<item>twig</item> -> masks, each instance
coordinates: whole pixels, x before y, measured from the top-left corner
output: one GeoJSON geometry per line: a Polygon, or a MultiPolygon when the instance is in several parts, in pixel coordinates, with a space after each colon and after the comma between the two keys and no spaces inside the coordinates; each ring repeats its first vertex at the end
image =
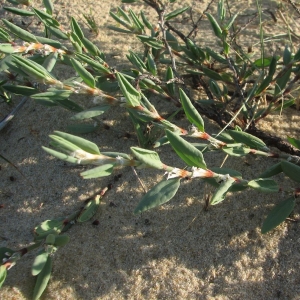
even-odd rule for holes
{"type": "Polygon", "coordinates": [[[0,132],[8,123],[8,122],[12,120],[15,115],[21,108],[25,103],[27,100],[29,98],[24,96],[21,101],[17,106],[17,107],[13,109],[13,111],[4,118],[0,123],[0,132]]]}

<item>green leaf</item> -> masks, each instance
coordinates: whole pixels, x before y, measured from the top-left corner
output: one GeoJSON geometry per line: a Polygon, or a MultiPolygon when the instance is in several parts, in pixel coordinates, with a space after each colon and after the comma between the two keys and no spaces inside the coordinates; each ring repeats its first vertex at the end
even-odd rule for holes
{"type": "Polygon", "coordinates": [[[266,67],[270,66],[271,62],[273,58],[274,57],[270,58],[271,57],[262,59],[260,58],[254,61],[253,63],[256,67],[263,68],[261,67],[266,67]]]}
{"type": "Polygon", "coordinates": [[[55,103],[65,108],[66,109],[67,109],[74,112],[79,112],[83,111],[83,108],[76,103],[68,99],[55,99],[55,103]]]}
{"type": "Polygon", "coordinates": [[[12,38],[10,36],[4,29],[0,27],[0,41],[7,42],[5,43],[10,43],[12,42],[12,38]]]}
{"type": "Polygon", "coordinates": [[[49,72],[51,72],[55,65],[57,61],[58,57],[58,53],[56,52],[52,53],[49,53],[51,54],[47,56],[43,64],[43,67],[49,72]]]}
{"type": "Polygon", "coordinates": [[[300,149],[300,140],[293,138],[288,136],[287,138],[290,144],[297,148],[298,149],[300,149]]]}
{"type": "Polygon", "coordinates": [[[138,148],[140,147],[132,147],[130,148],[132,152],[137,159],[138,160],[142,162],[146,165],[153,168],[159,169],[163,169],[164,165],[161,161],[157,153],[157,152],[146,149],[138,148]]]}
{"type": "Polygon", "coordinates": [[[30,96],[35,94],[39,92],[39,90],[31,87],[26,86],[12,85],[5,85],[1,86],[7,91],[16,94],[18,94],[26,96],[30,96]]]}
{"type": "Polygon", "coordinates": [[[294,57],[294,61],[296,61],[300,60],[300,47],[299,49],[296,53],[294,57]]]}
{"type": "Polygon", "coordinates": [[[238,146],[233,146],[229,144],[229,145],[222,147],[222,150],[227,154],[231,156],[235,156],[240,157],[247,155],[250,151],[250,149],[242,146],[241,144],[235,144],[238,146]]]}
{"type": "Polygon", "coordinates": [[[272,80],[272,76],[266,76],[266,78],[264,78],[264,79],[261,83],[260,85],[255,92],[256,97],[258,95],[259,95],[267,89],[270,84],[272,80]]]}
{"type": "Polygon", "coordinates": [[[53,4],[51,0],[43,0],[43,3],[46,9],[47,13],[51,15],[53,14],[53,10],[54,10],[53,4]]]}
{"type": "Polygon", "coordinates": [[[266,145],[263,141],[256,137],[250,134],[244,132],[233,130],[227,130],[231,136],[236,142],[245,144],[251,148],[260,149],[268,149],[266,145]]]}
{"type": "Polygon", "coordinates": [[[156,38],[151,37],[144,35],[137,35],[137,38],[143,43],[155,49],[160,49],[164,47],[162,42],[160,41],[156,38]]]}
{"type": "Polygon", "coordinates": [[[78,160],[78,159],[65,154],[54,150],[43,146],[44,147],[42,147],[44,151],[45,151],[49,154],[57,158],[65,161],[70,163],[77,164],[78,160]]]}
{"type": "MultiPolygon", "coordinates": [[[[174,77],[174,76],[172,68],[169,66],[166,72],[166,81],[168,81],[175,78],[174,77]]],[[[167,86],[168,91],[173,97],[175,94],[175,89],[176,87],[174,82],[170,82],[172,83],[168,83],[167,86]]]]}
{"type": "Polygon", "coordinates": [[[31,96],[32,99],[39,100],[54,100],[56,101],[63,100],[69,97],[72,93],[70,90],[57,90],[53,89],[51,90],[46,92],[40,93],[35,94],[31,96]]]}
{"type": "Polygon", "coordinates": [[[107,111],[110,107],[110,105],[103,105],[101,106],[93,107],[89,109],[78,113],[71,117],[70,119],[75,120],[79,120],[91,118],[98,116],[102,114],[107,111]]]}
{"type": "Polygon", "coordinates": [[[148,29],[152,30],[152,25],[148,20],[145,15],[143,11],[141,11],[141,15],[143,22],[148,29]]]}
{"type": "Polygon", "coordinates": [[[222,182],[219,186],[219,187],[214,193],[210,200],[210,205],[215,205],[221,202],[225,199],[227,193],[235,181],[233,178],[229,177],[228,179],[222,182]]]}
{"type": "Polygon", "coordinates": [[[79,25],[76,20],[72,17],[71,18],[71,28],[74,33],[75,31],[75,33],[80,39],[84,38],[84,35],[79,25]]]}
{"type": "Polygon", "coordinates": [[[290,214],[293,210],[295,205],[295,199],[296,198],[292,197],[286,200],[281,202],[274,207],[269,214],[264,222],[262,226],[261,232],[264,234],[268,232],[276,227],[281,223],[285,221],[285,220],[290,214]]]}
{"type": "Polygon", "coordinates": [[[28,42],[35,42],[36,44],[37,40],[36,37],[32,34],[25,30],[19,27],[4,19],[2,19],[2,21],[6,27],[10,32],[18,37],[22,40],[28,42]]]}
{"type": "Polygon", "coordinates": [[[31,16],[35,15],[34,12],[28,11],[29,10],[20,9],[12,7],[7,7],[3,6],[3,9],[17,15],[24,16],[31,16]]]}
{"type": "Polygon", "coordinates": [[[214,80],[218,81],[223,80],[222,76],[218,73],[210,69],[203,66],[202,65],[202,69],[205,75],[214,80]]]}
{"type": "Polygon", "coordinates": [[[101,154],[97,145],[85,139],[66,133],[58,131],[54,131],[54,134],[74,144],[83,150],[92,154],[101,154]]]}
{"type": "Polygon", "coordinates": [[[236,14],[232,16],[227,24],[224,29],[227,30],[229,30],[231,27],[233,23],[238,15],[238,13],[236,13],[236,14]]]}
{"type": "Polygon", "coordinates": [[[71,57],[71,62],[75,70],[78,74],[89,87],[95,88],[95,80],[93,76],[92,76],[90,72],[89,72],[82,66],[80,62],[72,58],[71,57]]]}
{"type": "Polygon", "coordinates": [[[36,63],[33,61],[29,60],[17,55],[12,55],[13,60],[12,61],[16,66],[29,75],[33,76],[35,78],[39,78],[37,79],[43,80],[47,78],[53,78],[49,72],[44,68],[40,65],[36,63]]]}
{"type": "Polygon", "coordinates": [[[210,56],[215,60],[220,63],[224,64],[228,64],[228,61],[218,53],[211,49],[212,48],[206,47],[205,49],[207,53],[210,56]]]}
{"type": "Polygon", "coordinates": [[[46,288],[50,278],[52,269],[52,261],[51,256],[48,256],[46,264],[45,263],[44,267],[37,277],[37,280],[34,288],[33,295],[33,300],[38,300],[41,296],[46,288]]]}
{"type": "Polygon", "coordinates": [[[208,13],[205,13],[206,17],[207,16],[210,23],[216,36],[221,39],[222,39],[222,30],[218,23],[212,15],[208,13]]]}
{"type": "Polygon", "coordinates": [[[167,202],[172,199],[175,195],[180,185],[180,179],[176,178],[175,178],[168,180],[164,180],[155,185],[151,190],[146,193],[137,206],[134,211],[135,214],[144,212],[145,211],[163,204],[167,202]]]}
{"type": "Polygon", "coordinates": [[[113,172],[114,164],[106,164],[86,171],[79,174],[85,179],[88,179],[102,177],[109,176],[113,172]]]}
{"type": "Polygon", "coordinates": [[[97,124],[71,124],[67,126],[67,131],[71,133],[78,134],[84,134],[91,133],[96,131],[98,127],[97,124]]]}
{"type": "Polygon", "coordinates": [[[98,208],[100,204],[100,197],[98,194],[95,198],[87,203],[82,211],[78,217],[76,221],[80,223],[85,222],[92,218],[98,209],[98,208]]]}
{"type": "Polygon", "coordinates": [[[85,37],[81,39],[81,41],[86,49],[87,49],[90,54],[94,56],[100,56],[100,58],[102,54],[101,52],[95,44],[94,44],[86,38],[85,37]]]}
{"type": "Polygon", "coordinates": [[[144,27],[143,23],[139,20],[138,16],[130,9],[129,8],[129,13],[137,29],[138,27],[139,31],[139,32],[143,32],[144,28],[144,27]]]}
{"type": "Polygon", "coordinates": [[[252,180],[248,182],[248,186],[261,192],[269,193],[278,192],[279,190],[279,188],[277,184],[274,180],[267,178],[257,178],[259,179],[252,180]]]}
{"type": "Polygon", "coordinates": [[[181,103],[185,112],[186,115],[189,121],[193,124],[202,132],[204,132],[204,122],[201,116],[193,105],[188,97],[182,89],[179,89],[181,103]]]}
{"type": "Polygon", "coordinates": [[[174,133],[169,130],[165,130],[169,141],[171,145],[177,154],[187,165],[207,169],[203,156],[202,152],[179,136],[178,134],[174,133]]]}
{"type": "Polygon", "coordinates": [[[35,38],[37,39],[39,43],[44,44],[50,45],[51,46],[57,49],[59,49],[63,48],[62,44],[59,41],[51,39],[45,37],[41,37],[39,36],[35,38]]]}
{"type": "Polygon", "coordinates": [[[35,240],[43,238],[46,238],[47,235],[52,234],[56,234],[60,233],[60,232],[64,226],[64,218],[57,218],[59,219],[47,220],[43,222],[39,225],[35,227],[34,231],[35,237],[36,235],[35,240]]]}
{"type": "Polygon", "coordinates": [[[170,47],[175,50],[179,52],[180,50],[180,46],[176,37],[168,30],[166,30],[166,40],[170,47]]]}
{"type": "Polygon", "coordinates": [[[282,172],[281,162],[280,162],[276,164],[275,164],[266,170],[260,175],[259,174],[259,178],[264,178],[271,177],[278,174],[282,172]]]}
{"type": "Polygon", "coordinates": [[[270,63],[269,71],[268,76],[272,78],[276,71],[277,60],[275,56],[273,56],[270,63]]]}
{"type": "Polygon", "coordinates": [[[57,247],[62,247],[66,245],[68,242],[69,244],[70,238],[70,237],[66,235],[57,235],[55,238],[54,246],[57,247]]]}
{"type": "Polygon", "coordinates": [[[173,11],[165,15],[165,20],[167,21],[172,19],[181,14],[190,8],[189,6],[181,8],[180,8],[173,11]]]}
{"type": "Polygon", "coordinates": [[[126,101],[128,105],[133,107],[141,105],[140,104],[141,94],[133,87],[121,73],[116,73],[116,76],[122,93],[126,99],[126,101]]]}
{"type": "Polygon", "coordinates": [[[43,249],[37,255],[34,260],[31,270],[32,275],[35,276],[39,274],[41,272],[45,265],[47,261],[48,257],[48,253],[43,249]]]}
{"type": "Polygon", "coordinates": [[[62,30],[53,26],[46,26],[46,27],[50,32],[52,34],[58,38],[65,40],[68,40],[69,39],[67,35],[61,31],[62,30]]]}
{"type": "Polygon", "coordinates": [[[289,64],[291,62],[292,58],[291,52],[288,46],[285,46],[285,49],[283,53],[283,63],[285,66],[289,64]]]}
{"type": "Polygon", "coordinates": [[[153,57],[151,53],[149,52],[147,56],[147,68],[150,73],[155,76],[157,75],[157,67],[153,57]]]}
{"type": "Polygon", "coordinates": [[[7,270],[5,266],[3,265],[1,265],[0,268],[0,289],[5,281],[7,274],[7,270]]]}
{"type": "Polygon", "coordinates": [[[145,72],[143,71],[147,70],[147,67],[143,61],[138,55],[131,51],[129,51],[130,55],[127,55],[128,60],[141,72],[145,72]]]}
{"type": "Polygon", "coordinates": [[[115,31],[128,34],[133,34],[133,32],[129,30],[126,30],[122,28],[109,25],[109,26],[106,27],[108,28],[115,31]]]}
{"type": "Polygon", "coordinates": [[[292,68],[289,68],[285,73],[276,80],[274,96],[278,96],[277,95],[282,93],[284,90],[290,78],[292,72],[292,68]]]}
{"type": "Polygon", "coordinates": [[[84,54],[82,54],[76,53],[76,57],[77,57],[81,60],[88,64],[92,67],[97,71],[106,74],[110,74],[110,70],[98,61],[95,60],[88,56],[84,54]]]}
{"type": "Polygon", "coordinates": [[[281,165],[283,173],[293,180],[297,182],[300,182],[300,167],[292,163],[285,161],[281,161],[281,165]]]}
{"type": "Polygon", "coordinates": [[[32,8],[36,15],[44,24],[45,25],[49,27],[50,30],[50,27],[53,27],[57,29],[60,27],[60,23],[49,14],[43,11],[32,7],[32,8]]]}

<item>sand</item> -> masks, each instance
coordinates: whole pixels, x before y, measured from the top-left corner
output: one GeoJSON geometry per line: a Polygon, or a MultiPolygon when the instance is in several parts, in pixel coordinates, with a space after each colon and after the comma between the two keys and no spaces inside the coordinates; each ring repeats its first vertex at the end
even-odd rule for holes
{"type": "MultiPolygon", "coordinates": [[[[183,181],[177,195],[167,204],[139,215],[134,215],[132,211],[145,193],[131,167],[116,171],[112,176],[93,180],[83,180],[78,174],[85,168],[64,163],[48,155],[40,147],[49,145],[49,135],[55,130],[65,131],[72,113],[59,107],[49,108],[37,105],[33,100],[28,100],[20,112],[0,134],[0,153],[16,165],[24,177],[8,163],[1,161],[0,204],[0,246],[19,249],[33,242],[32,229],[41,222],[69,214],[83,205],[85,199],[111,183],[113,187],[102,200],[100,209],[90,222],[74,225],[67,233],[70,237],[70,243],[55,253],[51,279],[42,299],[248,299],[300,299],[300,276],[299,272],[300,252],[299,223],[288,220],[266,235],[260,234],[260,228],[270,209],[285,197],[281,194],[264,194],[248,191],[231,195],[221,204],[204,211],[205,196],[214,191],[201,180],[183,181]],[[92,225],[93,220],[99,220],[99,226],[92,225]],[[114,175],[122,174],[119,180],[114,180],[114,175]]],[[[107,16],[110,9],[115,10],[120,1],[103,1],[57,0],[54,5],[59,21],[67,28],[71,15],[82,21],[82,14],[92,12],[96,18],[100,29],[99,37],[94,37],[85,26],[85,33],[106,53],[108,63],[120,70],[128,65],[126,58],[127,50],[138,51],[141,46],[133,37],[108,30],[107,25],[116,23],[107,16]]],[[[130,147],[139,145],[125,109],[117,108],[100,117],[104,125],[95,133],[82,136],[96,143],[102,151],[117,151],[129,153],[130,147]]],[[[35,281],[30,272],[35,253],[28,253],[12,268],[0,292],[0,299],[30,299],[35,281]]],[[[277,134],[285,139],[289,135],[300,139],[299,124],[300,114],[291,108],[280,115],[270,116],[260,125],[263,129],[277,134]]],[[[239,159],[228,158],[224,166],[239,170],[245,179],[253,178],[277,161],[252,156],[239,159]]],[[[148,190],[163,178],[163,172],[144,170],[136,170],[148,190]]],[[[179,167],[184,166],[168,145],[158,150],[161,160],[167,164],[179,167]]],[[[196,40],[202,45],[213,45],[213,39],[207,21],[203,21],[196,40]]],[[[248,28],[241,42],[245,48],[259,40],[257,22],[248,28]]],[[[270,34],[282,31],[284,24],[279,20],[277,25],[265,14],[265,29],[270,34]]],[[[225,154],[209,154],[204,156],[208,167],[220,166],[225,154]]],[[[232,11],[255,12],[255,5],[250,1],[238,1],[232,11]]],[[[282,53],[286,40],[282,39],[278,42],[268,43],[268,51],[273,54],[282,53]]],[[[208,6],[206,1],[181,1],[179,5],[191,5],[200,12],[208,6]]],[[[60,66],[55,74],[60,78],[68,78],[75,74],[60,66]]],[[[220,129],[205,117],[206,132],[217,133],[220,129]]],[[[297,186],[280,175],[276,178],[282,187],[297,186]]],[[[162,100],[154,99],[156,106],[163,110],[170,109],[170,103],[166,106],[162,100]]],[[[1,103],[0,120],[12,109],[1,103]]],[[[76,100],[91,106],[92,98],[77,96],[76,100]]],[[[264,1],[264,7],[275,10],[275,2],[264,1]]],[[[299,221],[299,208],[297,205],[291,217],[299,221]]],[[[175,123],[183,128],[189,125],[185,119],[175,123]]],[[[138,11],[142,6],[134,3],[133,9],[138,11]]],[[[147,7],[147,14],[151,17],[155,13],[147,7]]],[[[210,11],[216,13],[216,3],[210,11]]],[[[238,22],[245,22],[246,17],[241,17],[238,22]]],[[[12,105],[19,103],[17,97],[12,105]]],[[[181,28],[187,30],[188,23],[181,28]]]]}

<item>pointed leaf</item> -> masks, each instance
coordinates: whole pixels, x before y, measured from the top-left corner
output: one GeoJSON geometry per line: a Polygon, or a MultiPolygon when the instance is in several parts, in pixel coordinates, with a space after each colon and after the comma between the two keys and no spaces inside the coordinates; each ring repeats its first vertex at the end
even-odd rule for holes
{"type": "Polygon", "coordinates": [[[69,97],[72,93],[71,91],[67,90],[51,90],[49,91],[35,94],[30,97],[36,100],[57,100],[55,101],[63,100],[69,97]]]}
{"type": "Polygon", "coordinates": [[[263,174],[259,175],[259,178],[264,178],[271,177],[278,174],[282,172],[281,162],[278,163],[273,165],[262,173],[263,174]]]}
{"type": "Polygon", "coordinates": [[[140,104],[141,94],[133,87],[121,73],[116,73],[117,79],[122,93],[126,99],[126,101],[128,105],[133,107],[141,105],[140,104]]]}
{"type": "Polygon", "coordinates": [[[278,96],[277,95],[282,93],[284,90],[288,82],[292,72],[292,68],[289,68],[285,73],[276,80],[274,96],[278,96]]]}
{"type": "Polygon", "coordinates": [[[22,40],[28,42],[34,42],[36,43],[37,41],[36,37],[32,34],[25,30],[17,26],[10,22],[5,19],[2,19],[2,21],[8,30],[12,33],[18,37],[22,40]]]}
{"type": "Polygon", "coordinates": [[[229,21],[225,27],[225,30],[229,30],[231,27],[233,23],[238,15],[238,13],[237,13],[231,17],[229,21]]]}
{"type": "Polygon", "coordinates": [[[263,224],[261,231],[264,234],[268,232],[276,227],[281,223],[285,221],[285,220],[290,214],[293,210],[295,205],[295,201],[294,197],[291,197],[286,200],[281,202],[274,207],[269,214],[263,224]]]}
{"type": "Polygon", "coordinates": [[[172,199],[175,195],[180,185],[180,179],[176,178],[175,178],[168,180],[164,180],[160,182],[156,185],[149,191],[146,193],[137,206],[134,211],[135,214],[144,212],[145,211],[165,203],[172,199]]]}
{"type": "Polygon", "coordinates": [[[155,49],[160,49],[164,47],[162,42],[156,38],[151,37],[144,35],[137,35],[137,38],[143,43],[144,43],[149,46],[155,49]]]}
{"type": "Polygon", "coordinates": [[[52,269],[52,261],[51,256],[48,256],[46,264],[45,263],[44,267],[37,277],[37,280],[34,288],[33,295],[33,300],[38,300],[41,296],[46,288],[50,278],[52,269]]]}
{"type": "Polygon", "coordinates": [[[173,148],[177,154],[184,162],[190,166],[193,166],[205,169],[207,169],[203,156],[202,152],[200,151],[195,147],[186,141],[178,135],[174,133],[169,130],[165,130],[170,143],[173,148]]]}
{"type": "Polygon", "coordinates": [[[182,89],[179,89],[181,103],[185,112],[186,115],[189,121],[193,124],[202,132],[204,132],[204,122],[202,118],[196,109],[193,105],[188,97],[182,89]]]}
{"type": "Polygon", "coordinates": [[[76,20],[72,17],[71,18],[71,25],[72,31],[74,31],[79,38],[81,39],[85,36],[84,35],[79,25],[76,20]]]}
{"type": "Polygon", "coordinates": [[[293,180],[297,182],[300,182],[300,166],[298,166],[292,163],[286,161],[282,161],[281,164],[282,169],[285,174],[286,175],[293,180]]]}
{"type": "Polygon", "coordinates": [[[3,88],[4,89],[9,92],[16,94],[24,95],[25,96],[30,96],[39,93],[39,90],[31,87],[26,86],[12,85],[4,85],[3,88]]]}
{"type": "Polygon", "coordinates": [[[222,39],[222,30],[218,23],[212,15],[208,13],[204,14],[207,16],[210,23],[216,36],[221,39],[222,39]]]}
{"type": "Polygon", "coordinates": [[[261,192],[271,193],[274,192],[278,192],[279,190],[279,188],[277,184],[274,180],[267,178],[257,178],[259,179],[252,180],[248,182],[248,186],[261,192]]]}
{"type": "Polygon", "coordinates": [[[3,9],[17,15],[24,16],[31,16],[35,15],[34,12],[28,11],[29,10],[20,9],[12,7],[7,7],[3,6],[3,9]]]}
{"type": "Polygon", "coordinates": [[[226,195],[229,190],[233,185],[235,181],[232,177],[229,177],[229,178],[220,184],[219,187],[214,193],[210,200],[210,205],[215,205],[221,202],[225,199],[226,195]]]}
{"type": "Polygon", "coordinates": [[[76,114],[69,119],[75,120],[79,120],[91,118],[98,116],[102,114],[107,111],[110,107],[110,105],[103,105],[101,106],[93,107],[89,109],[76,114]]]}
{"type": "Polygon", "coordinates": [[[263,141],[256,137],[252,135],[241,131],[231,130],[227,130],[232,137],[236,142],[242,143],[250,147],[250,148],[261,149],[267,150],[266,144],[263,141]]]}
{"type": "Polygon", "coordinates": [[[79,174],[85,179],[88,179],[101,177],[110,176],[113,171],[114,164],[106,164],[86,171],[79,174]]]}
{"type": "Polygon", "coordinates": [[[54,10],[53,4],[51,0],[43,0],[43,3],[46,9],[47,13],[51,15],[53,14],[53,10],[54,10]]]}
{"type": "Polygon", "coordinates": [[[84,150],[92,154],[101,154],[97,145],[85,139],[66,133],[58,131],[54,131],[54,134],[61,137],[70,142],[74,144],[83,150],[84,150]]]}
{"type": "Polygon", "coordinates": [[[75,164],[77,164],[78,160],[78,159],[65,154],[54,150],[43,146],[44,147],[42,147],[44,151],[45,151],[49,154],[57,158],[65,161],[68,162],[75,164]]]}
{"type": "Polygon", "coordinates": [[[31,271],[32,275],[35,276],[39,274],[41,272],[45,265],[47,261],[48,257],[48,253],[43,249],[37,255],[34,260],[31,271]]]}
{"type": "Polygon", "coordinates": [[[173,11],[165,15],[165,20],[167,21],[173,18],[174,18],[179,15],[186,11],[186,10],[190,8],[189,6],[181,8],[180,8],[173,11]]]}
{"type": "Polygon", "coordinates": [[[163,169],[164,164],[161,161],[157,153],[157,152],[146,149],[136,147],[132,147],[130,148],[132,152],[137,159],[150,167],[152,167],[158,169],[163,169]]]}
{"type": "Polygon", "coordinates": [[[89,87],[95,88],[95,80],[93,76],[92,76],[90,72],[89,72],[82,66],[80,62],[72,58],[71,57],[71,62],[74,68],[78,74],[89,87]]]}

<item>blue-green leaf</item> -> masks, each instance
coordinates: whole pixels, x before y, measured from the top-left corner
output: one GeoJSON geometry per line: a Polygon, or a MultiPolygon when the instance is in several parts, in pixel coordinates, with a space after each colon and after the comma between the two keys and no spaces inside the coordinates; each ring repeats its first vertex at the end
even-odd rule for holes
{"type": "Polygon", "coordinates": [[[164,180],[155,185],[151,190],[146,193],[137,206],[134,211],[135,214],[144,212],[145,211],[163,204],[167,202],[172,199],[175,195],[180,185],[180,179],[176,178],[175,178],[168,180],[164,180]]]}
{"type": "Polygon", "coordinates": [[[276,227],[281,223],[285,221],[285,220],[290,214],[293,210],[295,205],[295,199],[296,198],[292,197],[281,202],[273,208],[267,217],[263,224],[261,231],[264,234],[268,232],[276,227]]]}

